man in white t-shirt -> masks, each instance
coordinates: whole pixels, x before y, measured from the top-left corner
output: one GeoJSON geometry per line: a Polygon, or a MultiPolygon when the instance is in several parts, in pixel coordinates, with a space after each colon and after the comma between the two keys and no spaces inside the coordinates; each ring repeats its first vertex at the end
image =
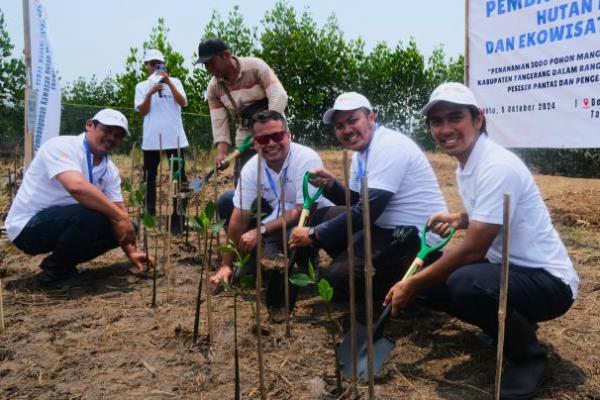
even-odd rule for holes
{"type": "Polygon", "coordinates": [[[396,283],[386,297],[386,302],[392,304],[392,314],[409,303],[415,296],[428,306],[441,310],[479,327],[494,340],[498,334],[498,308],[501,270],[503,207],[503,193],[511,193],[510,262],[504,353],[509,361],[502,376],[501,395],[502,399],[523,399],[533,397],[541,385],[546,363],[546,354],[536,337],[536,323],[556,318],[568,310],[577,294],[579,280],[564,246],[550,219],[549,213],[531,173],[517,156],[488,139],[485,129],[485,117],[471,91],[464,84],[451,82],[442,84],[434,90],[422,113],[426,117],[432,136],[444,152],[456,158],[458,162],[456,173],[459,190],[466,212],[452,213],[434,213],[428,221],[432,229],[442,235],[448,234],[450,228],[466,230],[463,241],[446,251],[441,258],[409,279],[396,283]]]}
{"type": "Polygon", "coordinates": [[[119,111],[104,108],[85,124],[85,132],[77,136],[61,136],[50,139],[41,146],[25,174],[23,181],[9,211],[5,224],[9,238],[18,248],[28,254],[52,253],[39,264],[42,271],[38,276],[39,283],[47,285],[59,283],[75,275],[77,264],[90,260],[107,251],[120,245],[133,265],[142,270],[146,261],[145,254],[135,248],[135,229],[122,203],[119,172],[117,168],[108,158],[108,154],[115,149],[129,132],[127,119],[119,111]]]}
{"type": "MultiPolygon", "coordinates": [[[[259,230],[265,241],[264,255],[271,256],[279,253],[282,248],[281,184],[284,180],[285,208],[285,219],[289,232],[298,222],[303,207],[303,180],[306,172],[323,165],[319,156],[314,150],[291,141],[291,134],[284,116],[277,111],[267,110],[254,115],[251,127],[254,133],[254,146],[256,150],[262,149],[263,155],[261,194],[263,201],[263,211],[268,213],[262,220],[260,226],[256,226],[256,221],[252,222],[251,212],[257,196],[258,156],[256,155],[247,162],[242,169],[240,178],[235,191],[226,192],[219,200],[218,206],[220,218],[228,221],[228,236],[238,247],[241,253],[249,254],[255,250],[259,230]]],[[[230,282],[233,272],[233,257],[225,252],[219,271],[210,278],[210,282],[215,286],[224,280],[230,282]]],[[[323,199],[316,204],[317,208],[332,204],[323,199]]],[[[273,299],[273,305],[268,298],[268,306],[279,307],[278,299],[273,299]]]]}
{"type": "MultiPolygon", "coordinates": [[[[425,155],[413,141],[401,133],[378,125],[371,104],[366,97],[355,92],[340,94],[333,107],[323,115],[324,124],[333,124],[335,135],[343,146],[354,151],[350,173],[350,183],[355,254],[356,293],[359,298],[364,296],[364,284],[363,203],[361,193],[361,178],[367,176],[371,227],[371,240],[376,272],[373,284],[373,297],[380,302],[389,289],[402,275],[405,269],[413,260],[419,248],[419,234],[431,213],[446,210],[446,204],[433,171],[425,155]]],[[[349,274],[347,260],[347,236],[344,188],[329,171],[322,169],[312,171],[316,176],[312,183],[325,188],[324,196],[338,206],[323,213],[317,212],[310,223],[311,228],[297,228],[292,232],[291,242],[293,246],[305,246],[316,245],[325,249],[333,258],[332,264],[322,270],[322,276],[329,280],[334,289],[334,299],[339,302],[349,297],[349,274]]]]}
{"type": "MultiPolygon", "coordinates": [[[[135,109],[143,118],[143,136],[142,145],[144,164],[144,179],[147,183],[146,192],[146,209],[149,214],[154,215],[156,211],[156,183],[157,169],[160,162],[160,156],[161,142],[167,158],[176,157],[184,158],[182,149],[188,146],[188,141],[182,124],[181,109],[188,104],[186,95],[179,79],[169,76],[164,66],[165,58],[159,50],[149,49],[144,56],[144,64],[149,76],[149,78],[136,84],[134,104],[135,109]]],[[[183,183],[187,182],[184,165],[176,160],[173,164],[173,170],[177,172],[183,183]]],[[[181,219],[176,214],[176,205],[172,216],[172,232],[176,234],[181,232],[181,219]]]]}

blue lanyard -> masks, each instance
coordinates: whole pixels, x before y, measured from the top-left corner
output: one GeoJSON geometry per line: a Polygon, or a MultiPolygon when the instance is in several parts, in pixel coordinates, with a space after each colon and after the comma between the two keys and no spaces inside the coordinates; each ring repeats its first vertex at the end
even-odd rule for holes
{"type": "MultiPolygon", "coordinates": [[[[271,189],[275,196],[277,203],[277,214],[279,214],[280,205],[280,201],[279,194],[277,190],[277,186],[271,174],[270,173],[268,168],[265,162],[265,167],[264,169],[266,173],[268,182],[271,189]]],[[[287,173],[289,166],[289,160],[291,153],[291,149],[290,149],[286,158],[284,165],[287,161],[287,166],[283,169],[283,184],[285,185],[287,181],[287,173]]]]}
{"type": "Polygon", "coordinates": [[[366,174],[367,170],[367,166],[370,148],[370,146],[373,140],[374,140],[374,136],[377,130],[379,129],[380,125],[376,123],[374,132],[370,142],[369,143],[367,149],[365,153],[365,161],[364,166],[360,159],[360,155],[357,156],[358,170],[358,181],[359,195],[361,194],[362,188],[362,179],[366,174]]]}
{"type": "MultiPolygon", "coordinates": [[[[93,156],[89,148],[89,145],[87,141],[87,138],[84,137],[84,148],[86,152],[86,156],[88,171],[88,178],[90,183],[94,185],[93,179],[93,175],[92,171],[93,167],[93,156]]],[[[100,177],[97,181],[100,181],[106,173],[107,168],[106,166],[100,177]]],[[[103,158],[107,158],[106,154],[103,158]]]]}

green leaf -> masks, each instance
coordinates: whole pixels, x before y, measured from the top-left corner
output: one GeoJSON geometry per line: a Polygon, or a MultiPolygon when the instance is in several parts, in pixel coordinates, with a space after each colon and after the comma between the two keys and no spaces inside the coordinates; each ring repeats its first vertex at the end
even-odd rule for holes
{"type": "Polygon", "coordinates": [[[219,247],[219,250],[220,252],[229,253],[236,255],[237,255],[237,249],[231,244],[227,244],[219,247]]]}
{"type": "Polygon", "coordinates": [[[223,287],[225,291],[230,292],[232,291],[232,288],[226,280],[222,279],[220,282],[221,286],[223,287]]]}
{"type": "Polygon", "coordinates": [[[252,276],[245,274],[247,275],[243,275],[240,279],[240,289],[244,291],[246,290],[250,290],[254,288],[254,280],[252,276]]]}
{"type": "Polygon", "coordinates": [[[328,304],[330,304],[332,299],[334,290],[326,279],[321,279],[318,283],[318,285],[319,293],[322,299],[328,304]]]}
{"type": "Polygon", "coordinates": [[[305,287],[311,284],[314,284],[314,281],[307,275],[303,273],[296,273],[291,276],[289,280],[293,285],[301,287],[305,287]]]}
{"type": "Polygon", "coordinates": [[[311,279],[311,280],[316,282],[316,273],[315,273],[313,265],[312,260],[309,259],[308,266],[308,274],[311,279]]]}
{"type": "Polygon", "coordinates": [[[130,183],[128,182],[127,182],[123,184],[123,191],[127,193],[130,195],[132,191],[132,187],[130,183]]]}
{"type": "Polygon", "coordinates": [[[242,267],[243,266],[247,264],[250,260],[251,256],[251,254],[247,254],[242,258],[241,263],[242,267]]]}
{"type": "Polygon", "coordinates": [[[211,232],[215,234],[218,234],[223,228],[226,221],[225,220],[221,220],[211,226],[211,232]]]}
{"type": "Polygon", "coordinates": [[[209,200],[205,207],[204,212],[204,213],[209,220],[211,220],[212,219],[214,215],[216,210],[216,206],[214,202],[209,200]]]}
{"type": "Polygon", "coordinates": [[[144,214],[146,215],[143,215],[141,220],[143,225],[147,227],[148,228],[152,228],[156,226],[154,217],[153,216],[149,214],[144,214]]]}
{"type": "Polygon", "coordinates": [[[137,190],[134,194],[134,198],[136,206],[137,205],[139,205],[143,204],[144,198],[144,194],[141,190],[137,190]]]}

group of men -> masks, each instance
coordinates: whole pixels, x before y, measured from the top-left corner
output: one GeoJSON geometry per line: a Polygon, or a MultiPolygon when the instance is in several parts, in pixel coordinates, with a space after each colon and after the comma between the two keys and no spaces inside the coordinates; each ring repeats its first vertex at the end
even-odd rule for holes
{"type": "MultiPolygon", "coordinates": [[[[487,138],[485,117],[471,90],[459,83],[444,83],[434,90],[422,111],[431,134],[443,152],[457,159],[456,177],[465,212],[449,212],[432,168],[423,152],[408,136],[379,124],[368,98],[353,91],[341,94],[321,120],[331,126],[340,145],[353,151],[349,182],[357,297],[364,297],[364,240],[362,182],[366,178],[374,268],[374,301],[392,305],[393,316],[413,302],[451,315],[476,326],[492,338],[497,338],[497,315],[500,284],[502,209],[503,192],[512,193],[509,295],[504,351],[508,361],[502,381],[502,398],[531,398],[542,384],[547,354],[536,338],[537,322],[553,319],[567,312],[577,294],[579,280],[529,170],[518,157],[487,138]],[[418,251],[423,228],[433,238],[447,236],[451,228],[465,230],[464,240],[428,260],[426,267],[407,279],[400,279],[418,251]]],[[[266,254],[275,254],[288,245],[304,256],[298,257],[300,268],[321,248],[331,256],[332,263],[317,270],[333,285],[335,301],[345,301],[349,295],[348,245],[344,185],[328,170],[314,150],[294,142],[284,114],[288,96],[271,68],[259,58],[233,56],[226,43],[217,38],[200,42],[197,58],[213,76],[207,89],[216,153],[215,165],[221,169],[232,145],[226,109],[236,121],[236,145],[253,133],[253,150],[236,159],[236,187],[218,200],[219,215],[227,221],[228,236],[243,253],[252,253],[262,235],[266,254]],[[315,204],[307,227],[297,227],[303,204],[303,177],[309,171],[311,185],[323,188],[323,195],[315,204]],[[258,226],[251,212],[259,189],[268,214],[258,226]],[[284,219],[290,233],[286,241],[282,236],[284,219]],[[257,189],[258,171],[261,171],[261,188],[257,189]],[[262,153],[262,165],[258,164],[257,150],[262,153]]],[[[136,267],[153,262],[135,248],[135,229],[122,205],[119,172],[107,156],[129,132],[126,118],[118,111],[105,109],[87,121],[83,135],[55,137],[43,145],[29,167],[5,223],[9,237],[17,247],[29,254],[52,253],[41,262],[41,283],[60,282],[76,273],[75,266],[119,245],[136,267]]],[[[172,155],[188,145],[181,120],[181,108],[188,103],[180,81],[166,73],[163,54],[150,49],[143,60],[150,77],[136,86],[135,108],[143,117],[144,174],[147,184],[146,211],[156,213],[155,178],[161,149],[172,155]]],[[[233,279],[235,270],[230,254],[223,254],[221,265],[209,281],[215,286],[233,279]]]]}

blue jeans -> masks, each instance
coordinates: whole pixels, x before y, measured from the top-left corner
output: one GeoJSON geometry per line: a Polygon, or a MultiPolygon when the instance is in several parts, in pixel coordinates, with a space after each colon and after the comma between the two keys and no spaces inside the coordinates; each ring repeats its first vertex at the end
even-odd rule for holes
{"type": "Polygon", "coordinates": [[[40,268],[61,271],[74,269],[77,264],[93,259],[109,250],[118,247],[118,243],[113,233],[111,224],[107,217],[100,213],[89,209],[80,204],[75,204],[66,206],[52,206],[39,212],[31,218],[21,232],[13,242],[20,250],[31,255],[52,252],[41,264],[40,268]]]}

